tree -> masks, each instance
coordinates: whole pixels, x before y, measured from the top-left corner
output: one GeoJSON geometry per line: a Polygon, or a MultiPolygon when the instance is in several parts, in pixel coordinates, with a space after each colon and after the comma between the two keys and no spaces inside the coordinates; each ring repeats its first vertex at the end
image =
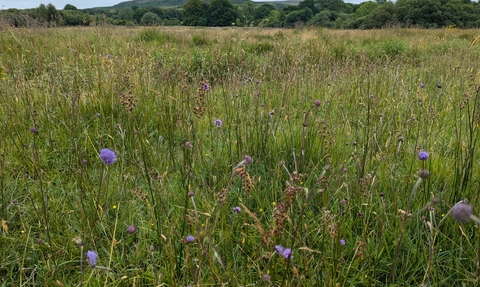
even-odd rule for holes
{"type": "Polygon", "coordinates": [[[60,12],[61,17],[62,15],[63,25],[70,26],[89,25],[92,20],[92,16],[89,15],[81,11],[77,10],[72,10],[66,9],[68,10],[63,9],[65,10],[61,11],[60,12]]]}
{"type": "Polygon", "coordinates": [[[208,22],[210,26],[230,26],[231,24],[236,22],[237,13],[234,7],[229,0],[212,0],[208,7],[208,22]]]}
{"type": "Polygon", "coordinates": [[[65,5],[63,10],[78,10],[77,7],[71,4],[67,4],[65,5]]]}
{"type": "Polygon", "coordinates": [[[406,24],[417,25],[427,27],[443,26],[444,22],[441,10],[441,5],[440,0],[399,0],[396,2],[397,12],[397,16],[399,21],[406,24]]]}
{"type": "Polygon", "coordinates": [[[354,14],[355,18],[358,18],[366,16],[372,12],[374,10],[380,6],[377,2],[369,1],[362,3],[355,12],[354,14]]]}
{"type": "Polygon", "coordinates": [[[148,12],[144,14],[141,19],[140,24],[146,26],[153,26],[158,25],[162,22],[161,21],[160,17],[156,14],[151,12],[148,12]]]}
{"type": "Polygon", "coordinates": [[[271,4],[262,4],[255,9],[254,14],[254,19],[255,21],[259,21],[269,16],[271,11],[276,10],[275,6],[271,4]]]}
{"type": "Polygon", "coordinates": [[[139,8],[135,10],[134,9],[134,13],[133,17],[134,19],[137,23],[141,23],[140,22],[145,13],[150,12],[145,8],[139,8]]]}
{"type": "Polygon", "coordinates": [[[313,14],[311,9],[310,8],[306,8],[301,10],[291,12],[285,16],[285,24],[290,27],[295,25],[297,23],[306,23],[312,18],[313,14]]]}
{"type": "Polygon", "coordinates": [[[134,12],[132,8],[131,7],[127,7],[120,10],[119,10],[118,14],[118,18],[121,20],[131,21],[134,20],[134,12]]]}
{"type": "Polygon", "coordinates": [[[300,10],[305,8],[309,8],[313,11],[312,12],[314,15],[318,13],[319,11],[318,7],[316,5],[316,1],[314,0],[304,0],[300,2],[298,6],[300,9],[300,10]]]}
{"type": "Polygon", "coordinates": [[[207,17],[208,5],[204,2],[200,0],[188,0],[186,4],[183,7],[183,25],[188,26],[205,26],[207,23],[207,17]]]}
{"type": "Polygon", "coordinates": [[[246,2],[241,4],[237,6],[237,10],[240,23],[243,26],[248,24],[253,23],[254,19],[255,8],[253,3],[252,1],[248,1],[246,2]]]}
{"type": "Polygon", "coordinates": [[[42,20],[49,23],[56,23],[59,19],[59,13],[58,11],[53,4],[49,3],[46,7],[44,4],[40,4],[40,5],[36,10],[37,19],[42,20]]]}

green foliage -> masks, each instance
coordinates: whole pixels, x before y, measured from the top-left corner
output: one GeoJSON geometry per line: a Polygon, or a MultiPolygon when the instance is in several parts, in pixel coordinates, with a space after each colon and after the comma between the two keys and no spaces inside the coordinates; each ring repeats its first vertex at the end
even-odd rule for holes
{"type": "Polygon", "coordinates": [[[135,23],[140,23],[143,16],[147,13],[149,13],[149,10],[145,8],[137,8],[139,9],[135,9],[133,15],[133,19],[137,22],[135,23]]]}
{"type": "Polygon", "coordinates": [[[457,223],[451,215],[451,208],[465,197],[477,212],[479,204],[480,172],[478,142],[480,53],[478,43],[470,47],[477,32],[451,29],[431,30],[397,28],[355,33],[328,29],[194,29],[182,27],[129,28],[119,29],[102,26],[71,29],[7,29],[0,36],[0,92],[3,96],[0,110],[0,286],[46,285],[111,286],[388,286],[476,286],[480,243],[476,222],[457,223]],[[100,150],[106,147],[116,151],[117,161],[110,165],[102,162],[100,150]],[[85,258],[87,250],[98,252],[98,259],[93,269],[85,258]],[[422,149],[431,153],[428,159],[420,160],[417,155],[422,149]],[[281,246],[293,250],[292,259],[279,251],[281,246]],[[223,125],[213,124],[219,118],[223,125]]]}
{"type": "Polygon", "coordinates": [[[293,27],[295,24],[299,23],[306,24],[312,17],[312,13],[311,9],[307,8],[301,10],[295,11],[288,13],[285,17],[285,25],[289,27],[293,27]]]}
{"type": "Polygon", "coordinates": [[[60,15],[63,21],[63,24],[67,26],[80,26],[78,25],[88,26],[93,19],[90,15],[86,14],[81,11],[77,10],[62,10],[64,11],[60,11],[60,15]]]}
{"type": "Polygon", "coordinates": [[[194,35],[192,38],[192,40],[195,46],[201,46],[206,45],[208,41],[207,40],[205,36],[203,35],[194,35]]]}
{"type": "Polygon", "coordinates": [[[78,10],[77,7],[71,4],[67,4],[65,5],[63,10],[78,10]]]}
{"type": "Polygon", "coordinates": [[[130,21],[134,20],[134,12],[131,7],[127,7],[119,10],[118,14],[118,18],[122,20],[130,21]]]}
{"type": "Polygon", "coordinates": [[[140,24],[146,26],[156,26],[162,23],[162,21],[158,15],[154,13],[150,12],[148,12],[144,14],[141,19],[140,24]]]}
{"type": "Polygon", "coordinates": [[[183,21],[183,25],[190,26],[207,26],[207,17],[208,5],[201,0],[188,0],[186,4],[183,7],[183,15],[184,19],[183,21]]]}
{"type": "Polygon", "coordinates": [[[236,22],[237,14],[236,10],[229,0],[211,0],[208,6],[208,26],[230,26],[236,22]]]}

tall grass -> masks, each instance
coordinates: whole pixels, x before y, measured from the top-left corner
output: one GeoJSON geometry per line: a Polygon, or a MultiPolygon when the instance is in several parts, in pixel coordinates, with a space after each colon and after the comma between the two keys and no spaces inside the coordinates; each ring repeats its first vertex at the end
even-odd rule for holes
{"type": "Polygon", "coordinates": [[[390,29],[373,31],[298,30],[153,28],[149,29],[94,27],[31,30],[3,28],[0,32],[0,190],[0,281],[3,285],[126,286],[203,286],[220,285],[247,286],[434,286],[478,284],[480,240],[474,223],[460,224],[448,216],[451,207],[464,198],[478,211],[479,64],[480,46],[471,44],[479,31],[390,29]],[[104,164],[98,153],[105,147],[115,151],[118,160],[112,165],[104,164]],[[97,263],[85,260],[88,249],[98,254],[97,263]],[[421,150],[429,152],[428,160],[417,159],[421,150]]]}

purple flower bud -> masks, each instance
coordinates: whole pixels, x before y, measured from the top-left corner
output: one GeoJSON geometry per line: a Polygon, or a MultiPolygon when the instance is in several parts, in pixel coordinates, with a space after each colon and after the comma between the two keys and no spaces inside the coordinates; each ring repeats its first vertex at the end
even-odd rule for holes
{"type": "Polygon", "coordinates": [[[421,89],[425,88],[426,85],[423,83],[421,83],[420,88],[423,88],[421,89]]]}
{"type": "Polygon", "coordinates": [[[339,243],[343,246],[347,243],[346,242],[344,239],[341,239],[339,243]]]}
{"type": "Polygon", "coordinates": [[[237,206],[235,207],[233,207],[233,211],[236,213],[240,213],[241,212],[241,208],[237,206]]]}
{"type": "Polygon", "coordinates": [[[264,274],[262,278],[263,281],[266,282],[270,282],[271,278],[271,276],[267,274],[264,274]]]}
{"type": "Polygon", "coordinates": [[[464,202],[461,202],[457,204],[451,209],[451,214],[454,219],[462,223],[463,223],[467,222],[472,214],[472,206],[464,202]]]}
{"type": "Polygon", "coordinates": [[[30,130],[31,133],[36,134],[38,133],[38,131],[36,127],[32,127],[30,130]]]}
{"type": "Polygon", "coordinates": [[[188,141],[185,143],[185,147],[190,148],[192,148],[193,147],[191,143],[188,141]]]}
{"type": "Polygon", "coordinates": [[[320,100],[315,100],[314,103],[315,106],[318,107],[322,104],[321,103],[320,100]]]}
{"type": "Polygon", "coordinates": [[[193,241],[195,240],[194,236],[190,235],[189,234],[186,238],[186,242],[189,243],[195,242],[193,241]]]}
{"type": "Polygon", "coordinates": [[[127,228],[127,232],[131,234],[135,233],[136,231],[136,227],[133,225],[129,225],[127,228]]]}
{"type": "Polygon", "coordinates": [[[97,253],[93,251],[88,250],[86,254],[86,257],[89,262],[91,268],[95,268],[97,259],[98,257],[97,253]]]}
{"type": "Polygon", "coordinates": [[[108,165],[112,165],[117,159],[115,152],[107,148],[103,148],[105,149],[100,150],[100,157],[103,162],[108,165]]]}
{"type": "Polygon", "coordinates": [[[245,154],[243,161],[244,159],[245,164],[247,165],[251,163],[252,162],[252,158],[250,156],[246,155],[245,154]]]}
{"type": "Polygon", "coordinates": [[[208,83],[202,83],[202,89],[205,91],[209,91],[211,87],[210,86],[208,83]]]}

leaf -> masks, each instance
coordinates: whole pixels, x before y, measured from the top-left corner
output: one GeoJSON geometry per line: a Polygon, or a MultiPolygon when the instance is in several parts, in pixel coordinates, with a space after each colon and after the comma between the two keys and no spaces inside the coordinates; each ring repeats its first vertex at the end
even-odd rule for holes
{"type": "Polygon", "coordinates": [[[8,228],[7,223],[3,218],[1,221],[2,228],[5,232],[6,233],[8,234],[8,228]]]}

